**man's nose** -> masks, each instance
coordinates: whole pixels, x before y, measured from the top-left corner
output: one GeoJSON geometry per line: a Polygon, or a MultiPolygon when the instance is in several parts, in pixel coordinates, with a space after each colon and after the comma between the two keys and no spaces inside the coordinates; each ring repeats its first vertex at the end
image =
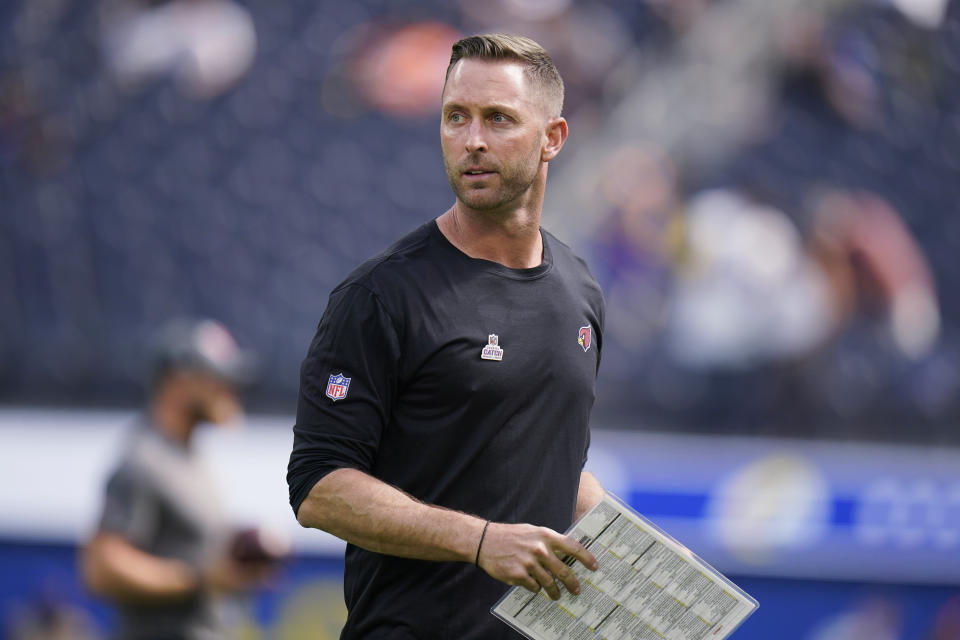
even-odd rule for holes
{"type": "Polygon", "coordinates": [[[466,148],[467,152],[472,153],[483,152],[487,151],[487,145],[485,139],[485,134],[482,121],[473,120],[469,127],[466,143],[466,148]]]}

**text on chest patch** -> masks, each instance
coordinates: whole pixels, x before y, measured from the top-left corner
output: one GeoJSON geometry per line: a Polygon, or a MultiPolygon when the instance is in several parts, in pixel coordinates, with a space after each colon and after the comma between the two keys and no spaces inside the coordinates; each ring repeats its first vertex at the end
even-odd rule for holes
{"type": "Polygon", "coordinates": [[[498,345],[499,339],[496,334],[489,334],[488,339],[488,344],[482,348],[481,358],[485,360],[501,361],[503,357],[503,349],[498,345]]]}

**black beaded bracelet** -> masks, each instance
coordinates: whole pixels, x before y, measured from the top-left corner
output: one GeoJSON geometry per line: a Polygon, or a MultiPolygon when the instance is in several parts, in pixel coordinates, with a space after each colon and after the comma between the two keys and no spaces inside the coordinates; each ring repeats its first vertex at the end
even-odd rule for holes
{"type": "Polygon", "coordinates": [[[478,546],[475,561],[475,566],[479,567],[479,560],[480,552],[485,536],[488,527],[490,523],[490,520],[487,520],[484,526],[478,546]]]}

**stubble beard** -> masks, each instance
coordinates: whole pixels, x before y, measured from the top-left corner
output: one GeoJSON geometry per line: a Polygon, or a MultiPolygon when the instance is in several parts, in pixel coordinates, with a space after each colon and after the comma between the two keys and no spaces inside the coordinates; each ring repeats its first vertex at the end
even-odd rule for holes
{"type": "MultiPolygon", "coordinates": [[[[512,166],[497,165],[489,168],[495,169],[498,174],[489,180],[499,180],[499,186],[492,191],[488,184],[481,187],[467,185],[463,179],[462,168],[444,157],[444,164],[448,180],[457,199],[469,208],[479,211],[490,212],[501,210],[511,203],[520,200],[523,195],[530,191],[539,174],[541,164],[536,159],[539,155],[539,143],[523,161],[512,166]]],[[[470,158],[470,163],[491,166],[481,154],[470,158]]]]}

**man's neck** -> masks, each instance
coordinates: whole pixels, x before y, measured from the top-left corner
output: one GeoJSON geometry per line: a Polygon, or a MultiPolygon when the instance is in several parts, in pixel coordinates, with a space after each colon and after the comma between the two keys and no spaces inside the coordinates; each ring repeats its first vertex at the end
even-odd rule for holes
{"type": "Polygon", "coordinates": [[[521,208],[508,214],[473,211],[458,201],[449,210],[437,218],[438,227],[451,244],[470,257],[492,261],[511,268],[533,268],[542,263],[543,247],[540,231],[540,211],[521,208]]]}

